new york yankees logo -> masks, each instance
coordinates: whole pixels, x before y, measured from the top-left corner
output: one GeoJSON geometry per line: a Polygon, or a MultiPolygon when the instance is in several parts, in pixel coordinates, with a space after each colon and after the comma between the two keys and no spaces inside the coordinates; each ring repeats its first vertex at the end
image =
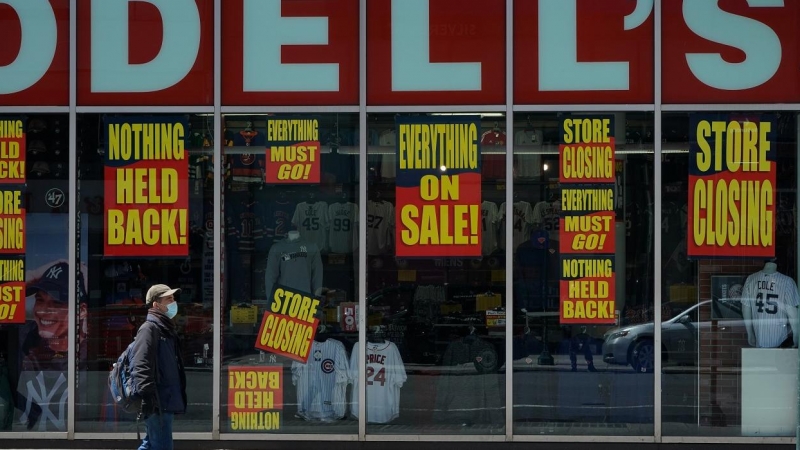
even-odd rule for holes
{"type": "Polygon", "coordinates": [[[56,265],[56,266],[51,267],[47,272],[45,276],[50,279],[57,280],[59,279],[61,274],[63,271],[62,267],[60,265],[56,265]]]}

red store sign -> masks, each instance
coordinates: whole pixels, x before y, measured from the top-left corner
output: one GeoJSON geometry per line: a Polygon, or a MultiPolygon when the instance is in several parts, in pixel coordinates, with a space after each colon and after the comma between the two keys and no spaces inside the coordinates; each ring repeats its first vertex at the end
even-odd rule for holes
{"type": "MultiPolygon", "coordinates": [[[[367,14],[367,102],[371,105],[505,104],[506,90],[506,0],[369,0],[367,14]]],[[[514,103],[519,104],[550,104],[651,103],[654,98],[654,0],[572,0],[514,0],[514,103]]],[[[359,77],[359,0],[225,0],[222,12],[222,100],[224,105],[358,105],[359,77]]],[[[79,105],[211,105],[213,101],[213,0],[77,0],[77,92],[79,105]]],[[[662,13],[663,102],[668,103],[749,103],[800,102],[800,79],[798,53],[800,2],[781,0],[663,0],[662,13]]],[[[69,0],[0,0],[0,106],[68,105],[69,79],[69,0]]]]}

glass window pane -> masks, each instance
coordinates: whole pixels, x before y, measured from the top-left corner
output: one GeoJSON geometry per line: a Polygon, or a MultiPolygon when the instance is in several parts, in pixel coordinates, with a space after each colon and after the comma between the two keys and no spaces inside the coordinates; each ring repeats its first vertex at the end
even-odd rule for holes
{"type": "MultiPolygon", "coordinates": [[[[69,412],[67,408],[67,364],[70,357],[75,357],[68,340],[69,301],[76,299],[68,290],[68,280],[73,267],[68,260],[68,194],[68,116],[64,114],[34,114],[30,115],[0,115],[0,198],[2,202],[2,217],[0,221],[0,266],[3,300],[0,304],[0,431],[33,432],[66,431],[69,412]]],[[[82,302],[79,310],[86,311],[82,302]]]]}
{"type": "Polygon", "coordinates": [[[501,242],[501,206],[505,198],[505,117],[500,114],[457,115],[453,114],[408,115],[376,114],[369,116],[367,240],[367,297],[366,402],[368,434],[504,434],[505,414],[505,266],[501,242]]]}
{"type": "Polygon", "coordinates": [[[521,113],[516,117],[514,143],[514,222],[504,226],[513,232],[514,272],[514,329],[512,358],[514,371],[514,432],[519,434],[588,435],[649,435],[653,433],[653,222],[653,118],[651,113],[584,114],[580,113],[521,113]]]}
{"type": "Polygon", "coordinates": [[[348,404],[352,376],[349,355],[358,335],[355,323],[358,298],[358,191],[359,131],[357,114],[281,115],[257,114],[249,115],[226,115],[223,154],[224,196],[223,359],[221,387],[222,432],[246,432],[356,434],[359,426],[348,404]]]}
{"type": "MultiPolygon", "coordinates": [[[[76,432],[134,432],[136,416],[116,406],[107,384],[109,370],[136,335],[138,328],[152,316],[145,304],[146,293],[151,286],[162,283],[181,291],[174,295],[179,311],[171,321],[181,343],[175,355],[182,360],[186,374],[187,405],[185,414],[176,415],[174,426],[176,432],[211,432],[212,398],[209,387],[212,379],[213,345],[213,210],[213,117],[202,115],[116,115],[83,114],[78,116],[78,239],[79,261],[85,273],[86,301],[81,307],[79,321],[85,342],[80,347],[77,385],[76,432]]],[[[161,391],[160,396],[165,411],[179,407],[161,391]]],[[[168,374],[159,369],[162,386],[167,385],[168,374]]],[[[159,348],[159,355],[171,349],[159,348]]],[[[172,393],[180,391],[177,383],[172,393]]]]}
{"type": "Polygon", "coordinates": [[[745,112],[668,113],[664,115],[664,178],[662,204],[662,255],[664,318],[662,326],[664,361],[663,398],[664,435],[763,436],[794,436],[796,431],[797,377],[797,308],[797,243],[796,208],[797,116],[793,112],[745,112]]]}

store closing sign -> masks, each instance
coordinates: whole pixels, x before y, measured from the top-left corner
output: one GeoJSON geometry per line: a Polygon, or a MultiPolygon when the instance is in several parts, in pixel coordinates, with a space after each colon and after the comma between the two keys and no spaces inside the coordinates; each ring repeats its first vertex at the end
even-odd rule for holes
{"type": "MultiPolygon", "coordinates": [[[[369,104],[501,104],[505,102],[505,0],[373,0],[367,9],[367,100],[369,104]]],[[[226,0],[223,14],[223,104],[236,105],[355,105],[358,100],[358,47],[359,12],[357,0],[226,0]]],[[[515,103],[649,103],[653,97],[653,0],[608,0],[601,3],[591,0],[515,0],[514,22],[528,26],[515,27],[515,103]]],[[[78,105],[211,105],[213,94],[213,0],[88,0],[78,2],[78,105]]],[[[715,1],[662,1],[664,102],[800,102],[800,77],[796,76],[799,30],[794,23],[800,4],[783,0],[715,1]]],[[[68,101],[69,32],[69,2],[65,0],[0,0],[0,80],[1,105],[67,105],[68,101]]]]}
{"type": "Polygon", "coordinates": [[[312,343],[319,323],[320,299],[311,294],[284,286],[277,285],[270,294],[271,302],[268,310],[264,312],[255,343],[255,348],[261,350],[277,354],[303,363],[307,362],[312,343]]]}
{"type": "Polygon", "coordinates": [[[462,116],[458,117],[398,117],[395,122],[397,131],[396,226],[396,257],[464,257],[481,255],[481,218],[480,117],[462,116]]]}
{"type": "Polygon", "coordinates": [[[561,183],[560,226],[561,232],[559,242],[561,270],[560,295],[560,324],[580,324],[615,323],[615,230],[615,196],[614,191],[616,180],[615,161],[614,116],[566,116],[560,120],[559,179],[561,183]]]}
{"type": "Polygon", "coordinates": [[[687,256],[694,258],[707,257],[756,257],[769,258],[775,256],[776,202],[776,175],[775,116],[754,114],[743,116],[725,114],[713,115],[695,114],[690,117],[692,139],[689,157],[689,182],[687,256]]]}
{"type": "Polygon", "coordinates": [[[188,156],[185,150],[185,138],[188,125],[183,117],[105,117],[104,122],[106,132],[104,198],[105,211],[104,242],[104,256],[145,256],[182,257],[188,255],[188,156]]]}

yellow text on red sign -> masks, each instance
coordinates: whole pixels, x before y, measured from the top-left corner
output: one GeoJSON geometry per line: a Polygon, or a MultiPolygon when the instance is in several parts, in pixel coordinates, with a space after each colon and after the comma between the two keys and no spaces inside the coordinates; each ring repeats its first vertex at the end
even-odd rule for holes
{"type": "Polygon", "coordinates": [[[278,410],[283,409],[283,378],[282,367],[259,367],[231,366],[228,370],[228,413],[230,428],[234,431],[252,431],[275,430],[280,428],[281,414],[278,410]]]}
{"type": "Polygon", "coordinates": [[[24,153],[25,139],[24,126],[22,120],[0,120],[0,183],[20,183],[25,181],[26,172],[25,157],[24,153]]]}
{"type": "Polygon", "coordinates": [[[185,126],[179,122],[166,123],[109,123],[108,128],[108,153],[105,171],[106,177],[106,240],[105,244],[106,254],[121,256],[168,255],[184,254],[188,252],[188,222],[187,157],[184,145],[185,126]]]}
{"type": "Polygon", "coordinates": [[[563,122],[562,138],[564,142],[560,148],[560,181],[566,183],[613,181],[614,177],[614,144],[610,128],[610,118],[567,118],[563,122]]]}
{"type": "Polygon", "coordinates": [[[25,253],[25,210],[22,204],[22,190],[0,190],[0,253],[5,254],[18,254],[25,253]]]}
{"type": "Polygon", "coordinates": [[[403,227],[400,237],[404,245],[410,246],[423,245],[450,245],[477,244],[480,215],[479,205],[456,204],[460,199],[460,175],[451,176],[445,175],[439,177],[432,175],[427,175],[422,177],[419,191],[422,202],[443,202],[439,204],[407,204],[402,207],[400,214],[403,227]]]}
{"type": "Polygon", "coordinates": [[[25,291],[25,264],[24,259],[0,259],[0,324],[7,323],[25,323],[25,309],[24,305],[25,291]]]}
{"type": "Polygon", "coordinates": [[[275,177],[278,181],[295,181],[310,180],[314,166],[318,164],[319,152],[319,144],[315,142],[304,145],[274,146],[270,147],[269,156],[269,164],[275,167],[276,172],[275,177]]]}
{"type": "Polygon", "coordinates": [[[266,183],[320,183],[320,160],[319,121],[315,119],[295,119],[271,117],[266,120],[267,131],[266,136],[267,148],[266,183]]]}
{"type": "Polygon", "coordinates": [[[615,273],[612,258],[606,257],[578,258],[566,257],[561,260],[561,269],[560,294],[561,298],[560,307],[560,323],[612,323],[615,318],[615,273]]]}
{"type": "Polygon", "coordinates": [[[692,178],[690,183],[692,230],[690,255],[697,254],[691,250],[703,247],[733,248],[768,248],[774,246],[774,165],[767,156],[772,151],[769,137],[772,127],[772,122],[702,121],[697,124],[696,133],[698,150],[695,163],[700,175],[692,178]],[[713,148],[709,140],[713,141],[713,148]]]}
{"type": "Polygon", "coordinates": [[[307,361],[311,345],[319,321],[316,317],[320,304],[320,300],[303,293],[279,287],[274,291],[269,311],[265,312],[259,331],[255,347],[259,349],[282,355],[301,362],[307,361]]]}

